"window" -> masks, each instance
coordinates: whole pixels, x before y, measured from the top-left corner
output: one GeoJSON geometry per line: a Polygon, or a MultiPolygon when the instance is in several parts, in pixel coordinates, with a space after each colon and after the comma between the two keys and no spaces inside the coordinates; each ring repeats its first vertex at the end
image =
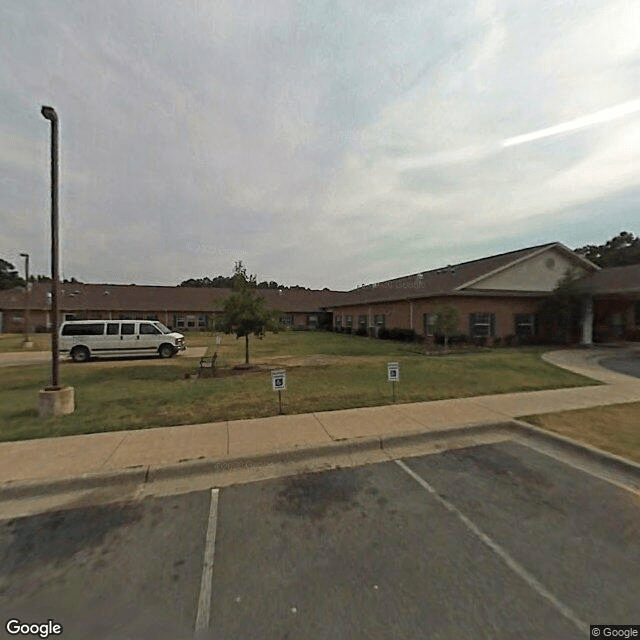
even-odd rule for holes
{"type": "Polygon", "coordinates": [[[90,323],[86,324],[66,324],[63,328],[62,335],[67,336],[101,335],[104,333],[104,323],[90,323]]]}
{"type": "Polygon", "coordinates": [[[151,315],[146,315],[144,319],[149,320],[156,321],[158,320],[158,316],[154,314],[149,314],[151,315]]]}
{"type": "Polygon", "coordinates": [[[495,314],[485,313],[475,313],[469,315],[470,321],[470,336],[473,338],[480,337],[495,336],[495,314]]]}
{"type": "Polygon", "coordinates": [[[337,315],[335,319],[335,324],[336,328],[342,328],[342,317],[341,315],[337,315]]]}
{"type": "Polygon", "coordinates": [[[308,323],[309,327],[313,328],[317,328],[318,324],[318,319],[317,315],[309,315],[308,318],[308,323]]]}
{"type": "Polygon", "coordinates": [[[160,330],[152,324],[148,323],[140,323],[140,327],[139,332],[142,335],[153,335],[160,334],[160,330]]]}
{"type": "Polygon", "coordinates": [[[374,324],[376,327],[383,328],[385,327],[385,316],[382,314],[378,315],[374,315],[374,324]]]}
{"type": "Polygon", "coordinates": [[[204,314],[199,314],[197,320],[199,329],[200,328],[206,328],[207,324],[207,316],[204,314]]]}
{"type": "Polygon", "coordinates": [[[352,328],[353,322],[353,316],[351,315],[346,315],[345,324],[346,328],[352,328]]]}
{"type": "Polygon", "coordinates": [[[184,316],[179,315],[175,315],[174,318],[174,325],[179,328],[183,328],[185,325],[185,320],[184,316]]]}
{"type": "Polygon", "coordinates": [[[435,334],[437,321],[437,314],[433,313],[423,314],[423,329],[426,336],[432,336],[435,334]]]}
{"type": "Polygon", "coordinates": [[[132,335],[136,332],[134,331],[135,327],[134,323],[122,323],[121,328],[121,334],[124,335],[132,335]]]}
{"type": "Polygon", "coordinates": [[[279,323],[284,326],[287,327],[291,327],[293,324],[293,316],[291,315],[281,315],[279,319],[279,323]]]}
{"type": "Polygon", "coordinates": [[[118,335],[119,333],[119,325],[120,324],[111,322],[112,323],[107,323],[107,335],[118,335]]]}
{"type": "Polygon", "coordinates": [[[367,315],[359,315],[358,320],[358,324],[359,328],[364,329],[368,328],[367,327],[368,323],[367,315]]]}
{"type": "Polygon", "coordinates": [[[532,336],[535,332],[535,318],[534,314],[515,314],[514,319],[514,333],[518,336],[532,336]]]}
{"type": "Polygon", "coordinates": [[[187,316],[187,327],[192,328],[194,328],[196,325],[196,317],[192,315],[188,315],[190,316],[187,316]]]}
{"type": "Polygon", "coordinates": [[[64,316],[64,321],[73,321],[80,320],[82,319],[80,315],[69,313],[65,313],[64,316]]]}

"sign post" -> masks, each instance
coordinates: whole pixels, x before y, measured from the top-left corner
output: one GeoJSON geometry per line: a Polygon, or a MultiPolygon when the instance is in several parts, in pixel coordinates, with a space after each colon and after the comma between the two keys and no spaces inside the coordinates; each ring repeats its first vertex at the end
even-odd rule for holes
{"type": "Polygon", "coordinates": [[[392,392],[393,402],[395,403],[396,399],[395,390],[395,384],[399,379],[399,365],[397,362],[388,363],[388,381],[392,381],[392,392]]]}
{"type": "Polygon", "coordinates": [[[273,390],[278,392],[279,414],[283,414],[282,409],[281,392],[286,389],[286,370],[274,370],[271,372],[272,376],[272,384],[273,390]]]}

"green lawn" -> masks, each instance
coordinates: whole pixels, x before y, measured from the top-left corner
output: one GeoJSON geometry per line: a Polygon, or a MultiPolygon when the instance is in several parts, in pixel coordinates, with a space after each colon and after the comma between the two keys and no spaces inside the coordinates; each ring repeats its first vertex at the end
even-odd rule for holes
{"type": "Polygon", "coordinates": [[[24,334],[14,334],[0,333],[0,353],[23,351],[45,351],[51,349],[50,343],[49,334],[45,333],[35,333],[29,335],[30,341],[33,342],[33,347],[28,350],[23,348],[24,334]]]}
{"type": "MultiPolygon", "coordinates": [[[[283,409],[288,414],[386,404],[391,403],[391,384],[386,382],[386,363],[392,360],[400,362],[400,381],[396,386],[398,402],[411,402],[528,390],[545,389],[596,384],[591,380],[545,363],[539,358],[544,349],[487,349],[476,353],[431,357],[420,354],[418,346],[321,332],[281,332],[252,342],[252,361],[288,369],[286,390],[283,395],[283,409]],[[305,366],[304,356],[316,355],[327,356],[328,365],[305,366]],[[285,355],[294,357],[283,364],[273,359],[285,355]]],[[[76,411],[72,415],[40,421],[36,413],[37,391],[48,383],[50,368],[44,365],[0,368],[0,440],[10,440],[268,416],[277,413],[277,395],[272,391],[269,370],[222,378],[185,380],[185,373],[196,371],[197,360],[180,357],[169,361],[95,362],[85,364],[63,363],[61,367],[61,383],[75,387],[76,411]]],[[[221,358],[229,366],[243,361],[243,342],[225,335],[218,351],[221,358]]],[[[204,346],[214,340],[211,336],[199,335],[204,346]]]]}
{"type": "Polygon", "coordinates": [[[640,463],[640,403],[636,402],[552,413],[527,416],[520,419],[540,427],[592,445],[599,448],[635,461],[640,463]]]}

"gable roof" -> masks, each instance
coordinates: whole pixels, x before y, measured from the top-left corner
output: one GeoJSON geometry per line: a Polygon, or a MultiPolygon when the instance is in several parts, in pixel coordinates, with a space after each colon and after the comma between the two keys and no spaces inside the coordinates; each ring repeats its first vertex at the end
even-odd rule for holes
{"type": "MultiPolygon", "coordinates": [[[[83,310],[106,311],[112,310],[185,312],[189,311],[205,313],[216,311],[222,301],[232,293],[232,289],[187,287],[61,283],[59,287],[59,308],[66,311],[83,310]]],[[[268,307],[287,313],[300,312],[320,312],[327,304],[329,300],[335,300],[342,292],[323,290],[307,290],[285,289],[281,290],[261,289],[255,291],[265,299],[268,307]]],[[[0,309],[22,309],[25,304],[25,289],[21,287],[0,292],[0,309]]],[[[49,309],[48,293],[51,287],[49,282],[33,283],[30,299],[31,309],[49,309]]]]}
{"type": "MultiPolygon", "coordinates": [[[[335,298],[334,307],[396,300],[459,294],[464,292],[465,288],[552,248],[556,249],[590,270],[599,270],[597,266],[559,242],[552,242],[461,263],[397,278],[381,282],[350,291],[348,295],[335,298]]],[[[501,292],[503,296],[507,292],[501,292]]]]}

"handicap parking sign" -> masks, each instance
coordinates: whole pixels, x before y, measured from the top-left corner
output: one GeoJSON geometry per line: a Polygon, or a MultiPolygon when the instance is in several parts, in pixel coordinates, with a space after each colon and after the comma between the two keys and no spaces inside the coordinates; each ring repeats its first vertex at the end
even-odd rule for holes
{"type": "Polygon", "coordinates": [[[388,363],[388,381],[399,381],[399,367],[398,363],[388,363]]]}
{"type": "Polygon", "coordinates": [[[273,370],[272,373],[272,385],[274,391],[279,391],[286,390],[286,370],[273,370]]]}

